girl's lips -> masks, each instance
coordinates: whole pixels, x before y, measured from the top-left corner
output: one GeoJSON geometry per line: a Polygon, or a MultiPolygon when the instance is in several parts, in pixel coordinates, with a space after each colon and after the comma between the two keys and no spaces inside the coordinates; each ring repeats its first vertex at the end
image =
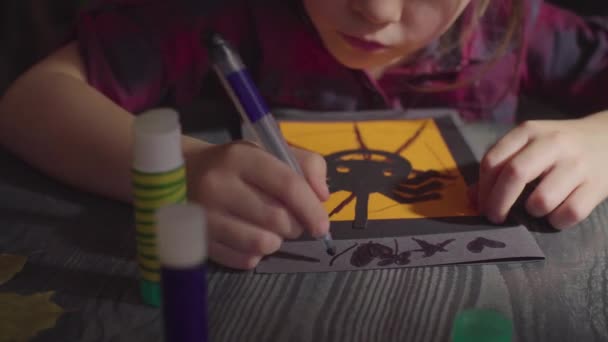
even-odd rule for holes
{"type": "Polygon", "coordinates": [[[351,36],[341,33],[341,36],[352,46],[359,49],[366,51],[377,51],[382,50],[387,48],[387,46],[376,42],[369,41],[351,36]]]}

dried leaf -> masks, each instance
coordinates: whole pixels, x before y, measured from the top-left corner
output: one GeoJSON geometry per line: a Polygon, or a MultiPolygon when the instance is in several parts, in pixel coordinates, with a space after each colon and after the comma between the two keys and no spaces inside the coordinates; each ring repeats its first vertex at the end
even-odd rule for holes
{"type": "Polygon", "coordinates": [[[38,293],[31,295],[21,295],[14,293],[0,293],[0,333],[0,342],[9,341],[26,341],[36,336],[39,332],[55,326],[57,320],[63,312],[63,309],[50,300],[54,292],[50,292],[38,293]]]}
{"type": "Polygon", "coordinates": [[[0,285],[4,284],[9,280],[14,277],[15,274],[22,270],[27,260],[27,257],[18,255],[0,254],[0,285]]]}

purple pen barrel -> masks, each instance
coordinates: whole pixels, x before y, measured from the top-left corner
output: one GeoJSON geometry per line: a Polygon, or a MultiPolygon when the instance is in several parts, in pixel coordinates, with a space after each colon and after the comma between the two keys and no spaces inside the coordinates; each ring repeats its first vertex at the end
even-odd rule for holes
{"type": "MultiPolygon", "coordinates": [[[[219,78],[241,116],[246,128],[256,141],[262,145],[265,150],[284,162],[298,174],[303,175],[301,168],[291,152],[285,140],[282,135],[279,127],[252,80],[243,62],[227,41],[216,34],[211,33],[207,38],[206,44],[216,72],[219,78]]],[[[335,249],[330,232],[320,239],[325,245],[327,253],[331,255],[335,254],[335,249]]]]}
{"type": "Polygon", "coordinates": [[[292,155],[287,144],[281,134],[278,125],[258,91],[241,59],[232,50],[230,44],[217,35],[210,35],[209,44],[214,47],[211,51],[211,58],[225,88],[231,97],[246,125],[251,131],[255,138],[266,150],[286,163],[293,169],[300,174],[302,173],[299,165],[292,155]]]}
{"type": "Polygon", "coordinates": [[[163,207],[157,212],[158,246],[161,268],[162,308],[164,322],[164,328],[165,342],[208,342],[207,282],[206,275],[207,243],[205,221],[202,209],[198,204],[176,204],[163,207]]]}

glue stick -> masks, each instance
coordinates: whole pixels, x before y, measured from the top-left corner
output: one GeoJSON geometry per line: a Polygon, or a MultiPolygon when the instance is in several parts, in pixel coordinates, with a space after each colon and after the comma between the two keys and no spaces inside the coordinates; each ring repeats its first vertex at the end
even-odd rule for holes
{"type": "Polygon", "coordinates": [[[177,113],[170,109],[155,109],[142,114],[135,119],[133,133],[134,137],[133,148],[132,180],[134,195],[135,221],[136,225],[137,258],[140,272],[140,289],[143,301],[147,304],[160,307],[161,301],[160,276],[160,265],[157,253],[156,226],[156,211],[162,206],[175,203],[184,203],[186,199],[186,182],[184,162],[181,145],[181,130],[177,113]]]}
{"type": "Polygon", "coordinates": [[[178,342],[208,342],[207,284],[206,275],[207,245],[205,219],[202,208],[195,204],[175,204],[161,208],[157,214],[157,226],[158,248],[161,267],[162,308],[164,320],[164,329],[165,341],[178,342]]]}

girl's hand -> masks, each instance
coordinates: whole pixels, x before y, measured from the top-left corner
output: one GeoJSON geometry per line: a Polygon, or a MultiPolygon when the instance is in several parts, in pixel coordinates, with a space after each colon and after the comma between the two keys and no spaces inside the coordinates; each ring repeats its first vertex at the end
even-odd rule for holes
{"type": "Polygon", "coordinates": [[[562,121],[528,121],[515,128],[496,143],[486,154],[481,163],[477,202],[480,210],[493,222],[500,223],[504,221],[509,211],[528,183],[540,177],[540,182],[525,203],[526,210],[535,217],[547,216],[550,223],[558,230],[573,226],[586,218],[597,205],[607,197],[608,193],[608,126],[608,114],[602,113],[582,119],[562,121]]]}
{"type": "Polygon", "coordinates": [[[310,152],[294,149],[294,153],[300,164],[305,177],[301,177],[282,162],[252,143],[244,142],[235,142],[224,145],[208,145],[187,158],[190,197],[204,206],[206,212],[210,242],[209,247],[210,258],[219,263],[236,269],[253,269],[262,257],[278,250],[285,238],[294,239],[306,231],[316,237],[326,234],[330,226],[327,213],[321,203],[330,196],[326,183],[326,161],[320,156],[310,152]]]}

